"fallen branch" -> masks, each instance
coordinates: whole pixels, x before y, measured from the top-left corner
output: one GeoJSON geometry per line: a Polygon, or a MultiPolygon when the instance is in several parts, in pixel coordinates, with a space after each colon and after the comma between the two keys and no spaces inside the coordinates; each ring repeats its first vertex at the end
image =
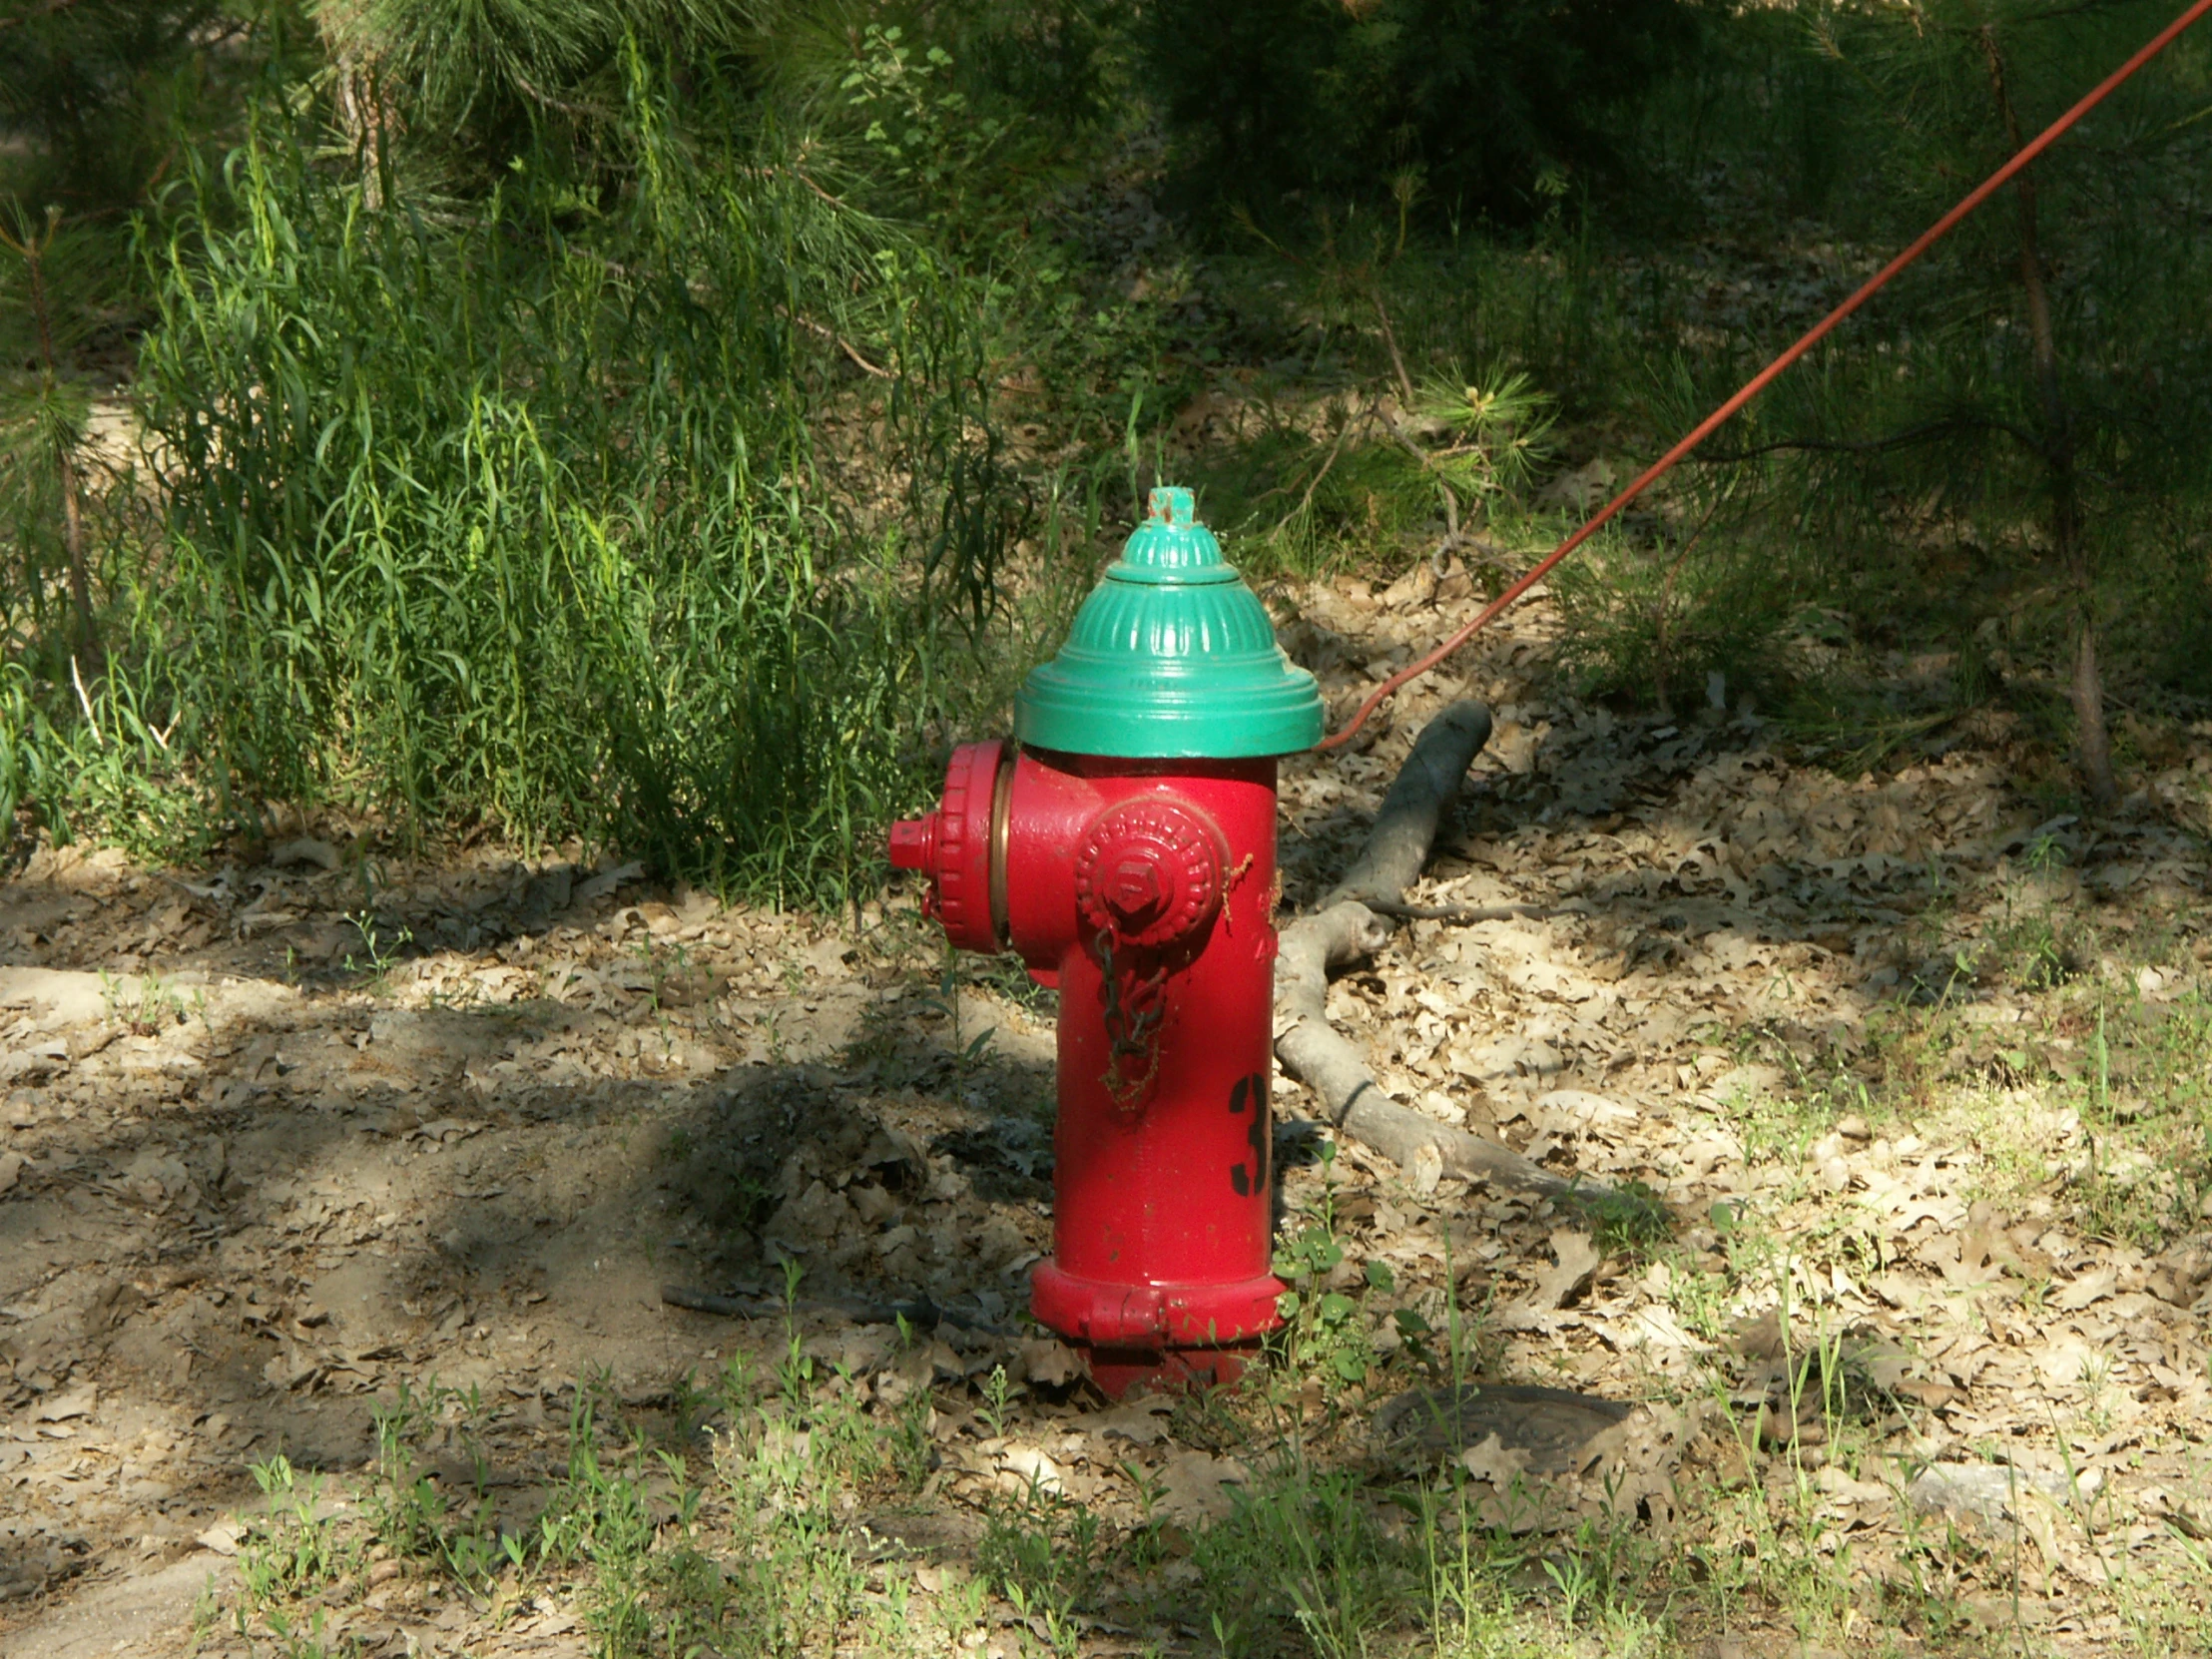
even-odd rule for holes
{"type": "Polygon", "coordinates": [[[894,372],[872,362],[864,356],[841,334],[802,312],[786,312],[799,325],[818,335],[834,343],[854,364],[871,377],[888,379],[895,378],[894,372]]]}
{"type": "Polygon", "coordinates": [[[1325,1012],[1329,970],[1368,956],[1387,942],[1392,928],[1378,910],[1403,909],[1402,896],[1426,860],[1439,821],[1492,727],[1487,709],[1471,701],[1454,704],[1424,728],[1389,792],[1353,866],[1316,911],[1293,922],[1282,934],[1276,972],[1276,1053],[1284,1068],[1314,1091],[1328,1120],[1345,1133],[1393,1160],[1418,1181],[1428,1170],[1551,1197],[1592,1193],[1497,1143],[1444,1124],[1388,1098],[1375,1082],[1360,1054],[1331,1024],[1325,1012]]]}
{"type": "Polygon", "coordinates": [[[1461,701],[1447,708],[1424,728],[1382,802],[1358,857],[1317,908],[1325,911],[1343,900],[1398,902],[1424,866],[1442,815],[1452,802],[1462,777],[1490,735],[1491,720],[1487,709],[1477,702],[1461,701]]]}

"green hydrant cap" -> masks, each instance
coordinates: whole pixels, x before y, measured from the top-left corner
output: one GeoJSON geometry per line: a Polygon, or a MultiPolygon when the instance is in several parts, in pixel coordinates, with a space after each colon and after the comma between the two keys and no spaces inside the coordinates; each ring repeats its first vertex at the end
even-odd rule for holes
{"type": "Polygon", "coordinates": [[[1264,606],[1226,560],[1212,531],[1196,521],[1193,494],[1186,488],[1162,487],[1150,491],[1149,514],[1081,609],[1060,655],[1031,674],[1015,700],[1014,735],[1024,744],[1058,752],[1121,758],[1231,759],[1287,755],[1311,748],[1325,732],[1324,708],[1314,677],[1288,661],[1264,606]]]}

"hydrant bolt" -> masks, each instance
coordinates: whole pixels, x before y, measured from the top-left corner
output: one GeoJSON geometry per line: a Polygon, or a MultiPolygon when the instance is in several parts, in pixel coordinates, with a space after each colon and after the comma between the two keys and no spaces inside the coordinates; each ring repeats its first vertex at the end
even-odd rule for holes
{"type": "Polygon", "coordinates": [[[889,861],[894,868],[914,870],[929,870],[933,864],[937,814],[931,813],[921,820],[897,822],[891,827],[888,842],[889,861]]]}
{"type": "Polygon", "coordinates": [[[1137,932],[1158,918],[1165,907],[1158,870],[1150,859],[1128,854],[1119,860],[1107,885],[1106,902],[1122,931],[1137,932]]]}

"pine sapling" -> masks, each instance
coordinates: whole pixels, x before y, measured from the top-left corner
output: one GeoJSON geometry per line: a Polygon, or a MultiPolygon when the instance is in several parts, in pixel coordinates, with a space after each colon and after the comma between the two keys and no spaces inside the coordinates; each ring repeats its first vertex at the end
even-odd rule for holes
{"type": "MultiPolygon", "coordinates": [[[[2051,538],[2058,561],[2073,594],[2073,664],[2069,693],[2076,717],[2078,757],[2085,789],[2096,806],[2109,809],[2117,800],[2097,648],[2092,556],[2081,530],[2072,419],[2060,382],[2051,311],[2038,240],[2038,205],[2034,169],[2023,170],[2013,184],[2018,211],[2019,271],[2029,324],[2033,374],[2044,419],[2039,449],[2049,478],[2051,538]]],[[[2008,88],[2005,59],[1992,26],[1985,24],[1977,31],[1994,100],[2010,145],[2016,150],[2025,143],[2008,88]]]]}

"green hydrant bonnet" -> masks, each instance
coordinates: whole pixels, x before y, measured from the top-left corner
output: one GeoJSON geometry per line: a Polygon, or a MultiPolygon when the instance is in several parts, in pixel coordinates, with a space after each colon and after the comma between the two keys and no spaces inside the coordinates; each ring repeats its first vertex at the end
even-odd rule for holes
{"type": "Polygon", "coordinates": [[[1313,676],[1288,661],[1264,606],[1226,560],[1212,531],[1196,521],[1193,494],[1186,488],[1162,487],[1150,491],[1149,514],[1081,609],[1059,656],[1030,675],[1015,700],[1014,734],[1021,743],[1059,752],[1121,758],[1232,759],[1286,755],[1310,749],[1325,732],[1324,707],[1313,676]]]}

